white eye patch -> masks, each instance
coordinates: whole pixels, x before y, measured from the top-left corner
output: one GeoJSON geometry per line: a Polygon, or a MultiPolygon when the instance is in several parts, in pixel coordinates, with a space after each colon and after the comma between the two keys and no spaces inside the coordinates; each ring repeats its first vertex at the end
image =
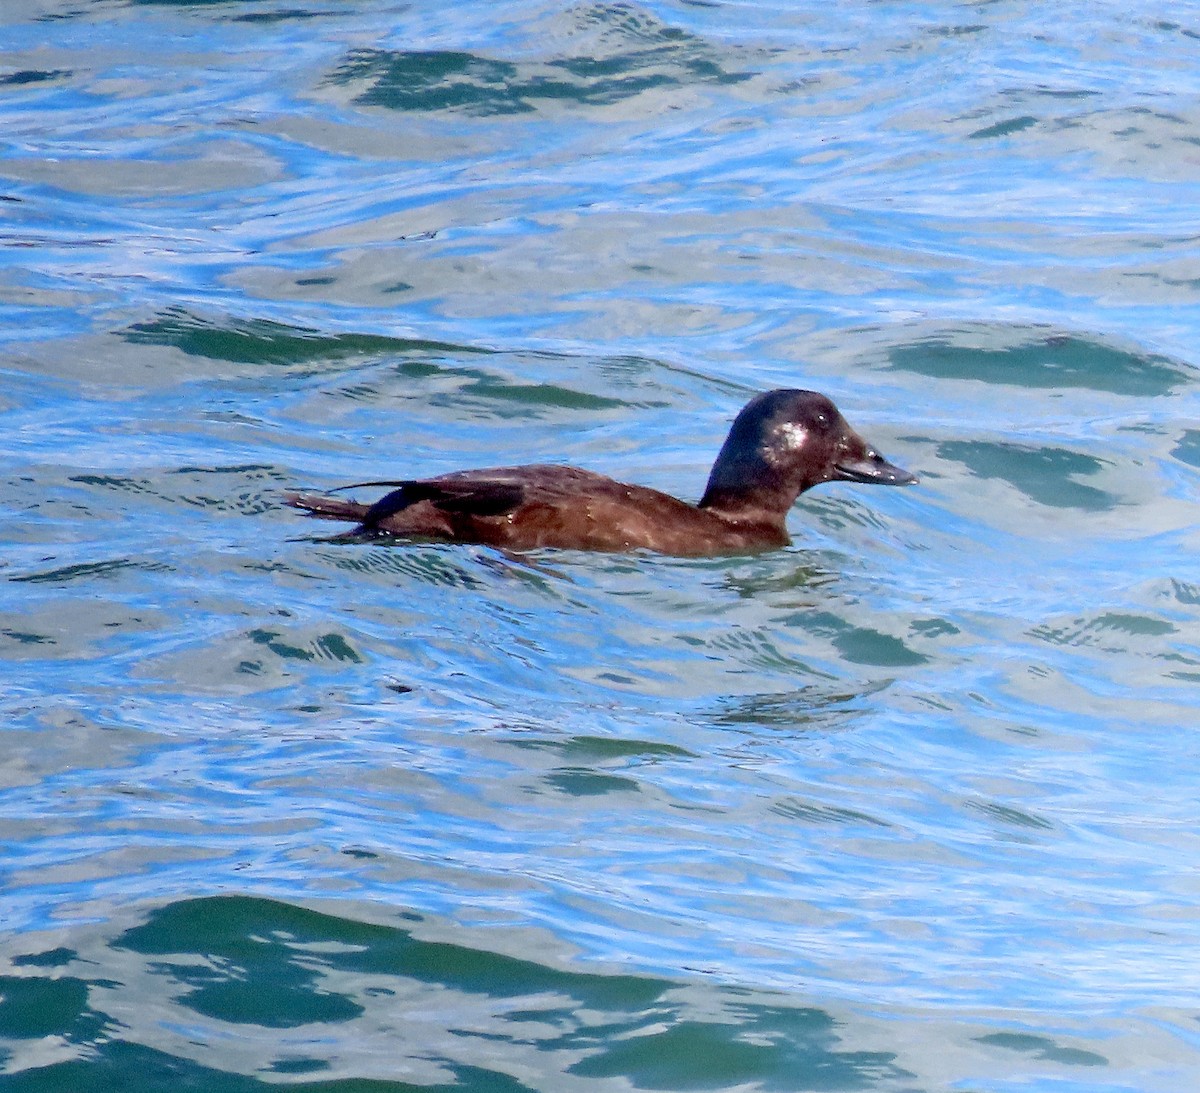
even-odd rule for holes
{"type": "Polygon", "coordinates": [[[782,445],[790,449],[797,449],[803,447],[807,440],[808,430],[802,426],[793,422],[785,422],[778,427],[777,434],[782,445]]]}

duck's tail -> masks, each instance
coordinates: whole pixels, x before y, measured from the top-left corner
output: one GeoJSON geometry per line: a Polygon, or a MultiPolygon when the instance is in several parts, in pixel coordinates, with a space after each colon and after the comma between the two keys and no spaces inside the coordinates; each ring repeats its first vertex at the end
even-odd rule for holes
{"type": "Polygon", "coordinates": [[[316,517],[347,521],[361,524],[371,506],[367,504],[323,495],[289,492],[284,494],[283,499],[289,505],[303,510],[316,517]]]}

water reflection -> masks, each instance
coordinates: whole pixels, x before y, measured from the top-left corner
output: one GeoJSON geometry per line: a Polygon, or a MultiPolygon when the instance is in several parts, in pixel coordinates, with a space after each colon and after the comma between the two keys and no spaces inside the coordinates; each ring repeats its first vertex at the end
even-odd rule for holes
{"type": "MultiPolygon", "coordinates": [[[[893,347],[888,355],[891,368],[940,379],[966,379],[1027,389],[1056,388],[1079,388],[1131,397],[1162,397],[1170,394],[1193,379],[1191,371],[1159,355],[1126,351],[1074,335],[1046,336],[998,347],[965,344],[959,337],[947,334],[893,347]]],[[[1003,331],[995,330],[992,338],[1004,337],[1003,331]]]]}
{"type": "Polygon", "coordinates": [[[81,936],[80,945],[16,954],[11,974],[0,979],[0,1050],[22,1071],[39,1039],[54,1045],[14,1088],[69,1088],[87,1072],[89,1089],[104,1075],[127,1091],[158,1089],[167,1071],[192,1089],[268,1089],[267,1074],[319,1075],[320,1083],[293,1082],[293,1088],[334,1089],[328,1082],[374,1079],[387,1089],[455,1090],[548,1089],[565,1074],[594,1079],[619,1079],[635,1088],[888,1089],[909,1076],[892,1052],[855,1045],[854,1030],[819,1007],[784,1003],[775,995],[700,983],[690,986],[651,976],[569,970],[537,957],[508,955],[459,940],[426,938],[421,916],[398,914],[391,925],[370,923],[262,897],[228,896],[182,900],[161,907],[111,939],[81,936]],[[242,1046],[218,1058],[209,1046],[236,1033],[242,1046]],[[152,1011],[156,1021],[129,1019],[152,1011]]]}
{"type": "Polygon", "coordinates": [[[218,320],[202,317],[174,306],[155,318],[134,323],[120,332],[121,337],[135,345],[170,346],[190,355],[236,363],[300,365],[315,362],[335,362],[346,358],[387,355],[475,355],[489,353],[487,349],[432,340],[352,333],[328,334],[314,328],[299,327],[270,320],[225,318],[218,320]]]}
{"type": "Polygon", "coordinates": [[[1099,475],[1107,465],[1097,458],[1064,448],[978,441],[951,441],[939,445],[936,452],[941,458],[960,463],[978,478],[1003,480],[1036,503],[1058,508],[1100,512],[1114,508],[1121,501],[1117,495],[1077,480],[1079,476],[1099,475]]]}
{"type": "Polygon", "coordinates": [[[626,5],[592,5],[574,9],[563,17],[569,28],[561,40],[581,52],[540,60],[505,60],[459,50],[398,51],[375,49],[355,49],[329,77],[331,84],[366,85],[354,96],[357,104],[402,111],[455,111],[480,117],[530,113],[556,103],[605,107],[656,89],[711,84],[733,84],[749,79],[751,73],[726,70],[718,52],[692,33],[661,23],[648,13],[626,5]]]}

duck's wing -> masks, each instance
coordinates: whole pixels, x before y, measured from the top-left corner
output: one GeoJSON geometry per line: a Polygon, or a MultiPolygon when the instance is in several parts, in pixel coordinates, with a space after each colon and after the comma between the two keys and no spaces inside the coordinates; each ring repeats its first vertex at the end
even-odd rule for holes
{"type": "Polygon", "coordinates": [[[381,523],[423,501],[445,514],[459,516],[495,517],[513,511],[526,500],[526,488],[520,483],[502,478],[470,477],[436,480],[391,480],[356,483],[335,488],[326,494],[289,492],[284,495],[285,502],[319,517],[357,522],[363,531],[379,531],[381,523]],[[375,487],[394,487],[391,491],[371,505],[328,495],[347,489],[375,487]]]}
{"type": "Polygon", "coordinates": [[[531,465],[462,471],[427,479],[372,481],[343,486],[338,489],[392,487],[373,505],[306,495],[288,495],[288,502],[317,516],[357,521],[352,536],[381,534],[407,538],[482,543],[524,551],[545,546],[582,549],[625,550],[643,546],[654,549],[657,525],[696,518],[695,508],[648,488],[627,485],[579,468],[555,465],[531,465]]]}
{"type": "Polygon", "coordinates": [[[396,487],[369,507],[360,519],[364,529],[378,528],[382,522],[416,504],[426,501],[443,512],[457,516],[494,517],[513,511],[526,499],[526,488],[519,483],[480,476],[447,477],[439,480],[415,480],[367,483],[361,485],[388,485],[396,487]]]}

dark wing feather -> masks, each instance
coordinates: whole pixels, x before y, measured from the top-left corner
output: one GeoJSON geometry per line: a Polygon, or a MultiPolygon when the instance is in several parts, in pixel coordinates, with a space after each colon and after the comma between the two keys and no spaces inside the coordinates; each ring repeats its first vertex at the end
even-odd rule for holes
{"type": "Polygon", "coordinates": [[[387,494],[372,505],[362,517],[362,527],[373,528],[389,517],[422,501],[429,501],[443,512],[484,517],[497,516],[516,509],[524,499],[525,491],[523,485],[507,482],[482,480],[457,482],[451,481],[413,480],[398,483],[398,488],[387,494]]]}

